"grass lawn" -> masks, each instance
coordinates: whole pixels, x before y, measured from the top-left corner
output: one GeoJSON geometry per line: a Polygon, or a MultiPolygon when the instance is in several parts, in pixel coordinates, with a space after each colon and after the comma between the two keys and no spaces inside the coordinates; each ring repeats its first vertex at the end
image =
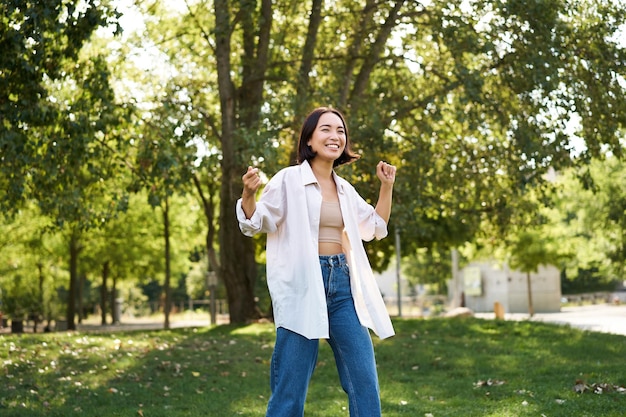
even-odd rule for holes
{"type": "MultiPolygon", "coordinates": [[[[196,416],[263,416],[269,393],[269,365],[275,333],[272,324],[255,324],[247,326],[222,326],[207,328],[107,333],[55,333],[0,336],[0,417],[70,416],[93,417],[131,416],[155,417],[196,416]]],[[[626,337],[589,332],[546,323],[481,320],[473,318],[395,320],[397,335],[382,342],[375,337],[384,416],[438,417],[453,416],[609,417],[626,415],[626,337]]],[[[331,349],[322,342],[317,370],[314,375],[307,400],[306,417],[348,416],[346,396],[340,388],[331,349]]]]}

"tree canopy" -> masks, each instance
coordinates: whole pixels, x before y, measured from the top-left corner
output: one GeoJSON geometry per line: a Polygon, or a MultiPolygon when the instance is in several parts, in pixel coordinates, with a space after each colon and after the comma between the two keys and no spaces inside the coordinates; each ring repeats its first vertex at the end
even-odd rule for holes
{"type": "MultiPolygon", "coordinates": [[[[121,10],[143,22],[136,33],[112,41],[118,45],[81,62],[79,52],[98,26],[115,25],[120,14],[105,2],[84,1],[76,8],[63,0],[32,7],[28,2],[5,3],[3,50],[13,51],[2,56],[2,112],[8,115],[0,130],[1,182],[7,208],[30,198],[46,203],[45,195],[69,202],[68,192],[90,188],[91,181],[76,187],[76,172],[89,172],[95,184],[110,177],[103,151],[117,149],[115,161],[132,165],[133,174],[172,191],[190,190],[185,183],[194,181],[209,223],[208,245],[216,233],[218,244],[209,250],[212,267],[226,286],[232,321],[239,322],[255,317],[256,241],[239,234],[233,207],[241,192],[241,177],[247,165],[257,165],[269,176],[291,163],[301,121],[314,106],[331,105],[343,110],[360,161],[338,170],[370,201],[375,202],[378,186],[373,168],[379,159],[399,166],[391,228],[400,228],[404,255],[423,247],[440,249],[463,245],[488,231],[504,235],[510,224],[520,224],[529,191],[546,186],[545,173],[583,165],[608,153],[621,160],[624,146],[626,51],[618,36],[624,25],[626,6],[623,1],[599,0],[485,1],[479,0],[375,2],[371,0],[323,2],[201,0],[178,2],[153,0],[136,2],[121,10]],[[132,126],[125,116],[130,108],[137,111],[132,126]],[[120,133],[120,125],[135,133],[134,139],[120,133]],[[211,175],[215,179],[204,183],[197,175],[211,175]],[[41,15],[48,18],[46,25],[35,25],[41,15]],[[136,69],[122,68],[123,57],[136,69]]],[[[385,268],[393,254],[393,238],[366,245],[375,269],[385,268]]]]}

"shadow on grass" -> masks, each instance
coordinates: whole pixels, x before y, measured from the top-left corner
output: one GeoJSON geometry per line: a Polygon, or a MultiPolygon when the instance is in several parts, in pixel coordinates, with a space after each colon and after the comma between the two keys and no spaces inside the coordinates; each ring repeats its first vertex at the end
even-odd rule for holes
{"type": "Polygon", "coordinates": [[[222,326],[210,329],[183,329],[139,332],[99,333],[62,333],[4,338],[0,343],[6,347],[6,354],[1,354],[4,370],[0,387],[0,413],[3,417],[14,416],[151,416],[199,416],[260,415],[259,410],[264,410],[268,392],[268,371],[274,332],[272,325],[256,325],[247,327],[222,326]]]}

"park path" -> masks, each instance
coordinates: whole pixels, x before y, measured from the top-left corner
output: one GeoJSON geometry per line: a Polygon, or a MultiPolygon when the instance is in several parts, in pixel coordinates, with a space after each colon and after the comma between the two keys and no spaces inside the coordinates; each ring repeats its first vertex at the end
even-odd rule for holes
{"type": "MultiPolygon", "coordinates": [[[[556,323],[590,331],[616,334],[626,336],[626,305],[600,304],[581,306],[563,307],[560,312],[550,313],[537,313],[532,318],[527,314],[516,313],[512,314],[505,314],[505,320],[526,320],[556,323]]],[[[163,328],[163,319],[139,318],[124,317],[120,324],[101,326],[95,318],[77,326],[79,331],[88,332],[106,332],[138,330],[155,330],[163,328]]],[[[170,328],[196,327],[205,327],[210,325],[210,318],[207,313],[206,317],[199,315],[189,317],[182,315],[172,315],[170,322],[170,328]]],[[[476,317],[487,319],[495,319],[494,312],[488,313],[475,313],[476,317]]],[[[222,315],[217,318],[217,324],[228,324],[228,315],[222,315]]],[[[10,333],[10,328],[0,329],[0,334],[10,333]]],[[[33,331],[27,327],[26,331],[33,331]]]]}
{"type": "MultiPolygon", "coordinates": [[[[563,307],[560,312],[550,313],[537,313],[532,318],[527,314],[505,314],[505,320],[527,320],[556,323],[590,331],[617,334],[626,336],[626,305],[601,304],[583,306],[563,307]]],[[[162,321],[125,320],[119,325],[102,326],[93,324],[81,325],[80,330],[89,331],[106,331],[142,329],[160,329],[164,327],[162,321]]],[[[189,318],[171,318],[170,328],[187,327],[201,327],[208,326],[210,322],[208,315],[206,318],[199,317],[189,318]]],[[[475,313],[476,318],[494,319],[496,315],[492,313],[475,313]]],[[[224,315],[217,318],[218,324],[228,324],[228,316],[224,315]]]]}
{"type": "MultiPolygon", "coordinates": [[[[505,320],[526,320],[548,322],[566,325],[584,330],[606,333],[617,334],[626,336],[626,305],[603,304],[580,306],[562,307],[560,312],[550,313],[537,313],[531,319],[528,314],[505,314],[505,320]]],[[[495,318],[494,313],[477,313],[475,317],[488,318],[495,318]]]]}

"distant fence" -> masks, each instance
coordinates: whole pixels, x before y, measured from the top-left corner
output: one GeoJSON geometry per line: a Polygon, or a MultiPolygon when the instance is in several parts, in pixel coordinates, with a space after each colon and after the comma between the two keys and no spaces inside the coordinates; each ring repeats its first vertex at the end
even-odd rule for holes
{"type": "Polygon", "coordinates": [[[610,303],[614,301],[615,293],[613,292],[589,292],[591,293],[572,294],[562,295],[562,302],[568,303],[579,304],[587,304],[610,303]]]}
{"type": "MultiPolygon", "coordinates": [[[[210,307],[211,301],[209,300],[190,300],[187,302],[189,310],[194,310],[196,306],[204,306],[207,310],[211,308],[210,307]]],[[[226,300],[222,299],[215,300],[216,304],[216,314],[228,314],[228,304],[226,300]]]]}
{"type": "Polygon", "coordinates": [[[397,298],[391,297],[385,297],[384,302],[390,315],[396,316],[400,315],[408,317],[414,317],[435,315],[443,311],[449,301],[447,295],[421,295],[419,296],[408,296],[402,297],[400,305],[398,305],[397,298]]]}
{"type": "MultiPolygon", "coordinates": [[[[211,301],[209,300],[189,300],[187,301],[181,301],[176,303],[172,303],[172,313],[181,312],[187,310],[194,310],[201,306],[204,309],[209,310],[211,301]]],[[[224,299],[216,299],[216,314],[228,314],[228,302],[224,299]]],[[[163,304],[159,302],[154,301],[149,303],[149,308],[152,313],[160,311],[163,311],[163,304]]]]}

